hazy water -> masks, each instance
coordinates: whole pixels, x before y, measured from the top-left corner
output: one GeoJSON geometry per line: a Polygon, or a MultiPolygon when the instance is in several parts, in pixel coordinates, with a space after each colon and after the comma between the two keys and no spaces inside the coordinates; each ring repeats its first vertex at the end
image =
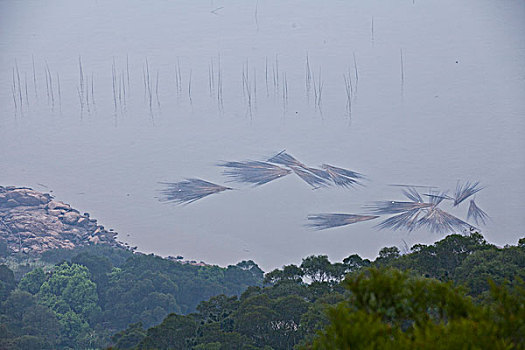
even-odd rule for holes
{"type": "MultiPolygon", "coordinates": [[[[399,189],[387,184],[398,183],[431,185],[453,190],[458,180],[478,180],[487,187],[476,196],[476,202],[493,218],[482,230],[487,239],[500,245],[513,244],[524,234],[525,158],[525,2],[469,1],[406,1],[402,2],[358,1],[307,2],[297,1],[185,1],[152,3],[140,1],[0,1],[0,184],[32,187],[44,191],[52,190],[55,196],[92,215],[121,234],[119,238],[145,252],[184,257],[223,265],[250,258],[266,270],[299,261],[309,254],[327,254],[336,261],[354,253],[373,258],[383,246],[433,242],[443,236],[422,231],[407,233],[375,230],[376,221],[316,233],[304,227],[307,214],[323,212],[364,213],[362,206],[376,200],[401,199],[399,189]],[[257,188],[234,184],[240,190],[216,195],[183,207],[158,202],[159,181],[178,181],[192,176],[223,184],[227,180],[215,164],[223,160],[264,159],[284,149],[311,167],[325,162],[364,173],[369,177],[366,188],[313,190],[292,175],[257,188]],[[317,84],[322,81],[322,114],[306,96],[305,63],[307,54],[317,84]],[[86,81],[93,82],[94,95],[81,111],[79,93],[79,55],[86,81]],[[351,114],[347,114],[343,74],[350,74],[355,91],[351,114]],[[251,114],[243,94],[242,73],[246,66],[252,88],[251,114]],[[143,71],[148,59],[152,105],[145,93],[143,71]],[[221,72],[223,109],[219,108],[217,97],[219,59],[221,72]],[[116,72],[117,108],[115,112],[112,66],[116,72]],[[209,72],[213,63],[215,85],[210,93],[209,72]],[[180,91],[176,87],[177,66],[182,76],[180,91]],[[286,76],[288,98],[282,103],[286,76]],[[354,53],[357,61],[358,83],[355,76],[354,53]]],[[[451,212],[466,219],[467,205],[451,212]]]]}

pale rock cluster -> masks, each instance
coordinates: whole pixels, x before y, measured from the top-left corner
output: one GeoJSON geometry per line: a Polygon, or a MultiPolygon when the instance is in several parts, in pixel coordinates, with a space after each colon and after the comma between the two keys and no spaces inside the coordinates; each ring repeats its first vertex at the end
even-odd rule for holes
{"type": "Polygon", "coordinates": [[[6,241],[9,252],[40,253],[50,249],[61,248],[74,248],[80,246],[99,244],[107,244],[111,246],[127,247],[127,245],[116,240],[117,232],[105,230],[103,226],[97,224],[97,220],[91,218],[88,213],[81,214],[78,210],[74,209],[69,205],[53,199],[51,195],[38,192],[30,188],[8,187],[0,187],[0,239],[6,241]]]}

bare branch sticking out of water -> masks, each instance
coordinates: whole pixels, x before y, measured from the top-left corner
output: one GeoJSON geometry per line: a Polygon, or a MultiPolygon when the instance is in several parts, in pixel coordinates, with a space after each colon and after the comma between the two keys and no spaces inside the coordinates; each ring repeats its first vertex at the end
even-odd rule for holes
{"type": "Polygon", "coordinates": [[[276,93],[278,93],[279,89],[279,63],[278,54],[276,54],[275,57],[275,75],[276,83],[276,93]]]}
{"type": "MultiPolygon", "coordinates": [[[[118,112],[117,111],[117,99],[116,80],[117,78],[116,75],[115,60],[113,57],[112,72],[112,87],[113,95],[114,109],[114,113],[118,112]]],[[[83,83],[80,84],[81,88],[81,93],[82,97],[81,97],[83,100],[83,96],[82,89],[83,83]]],[[[82,73],[81,72],[81,77],[83,77],[82,73]]]]}
{"type": "Polygon", "coordinates": [[[232,190],[232,188],[219,185],[199,179],[193,178],[191,179],[187,179],[183,181],[175,183],[164,182],[160,183],[166,186],[166,188],[160,191],[161,195],[160,201],[167,202],[173,202],[176,204],[188,204],[213,194],[222,192],[226,190],[232,190]]]}
{"type": "Polygon", "coordinates": [[[404,50],[400,49],[400,64],[401,82],[401,92],[402,96],[404,92],[404,66],[403,55],[403,51],[404,50]]]}
{"type": "Polygon", "coordinates": [[[22,91],[21,84],[20,75],[17,62],[16,63],[16,59],[15,61],[16,71],[18,87],[18,94],[20,103],[21,111],[23,108],[23,104],[22,91]]]}
{"type": "Polygon", "coordinates": [[[224,112],[223,93],[223,84],[222,75],[221,62],[221,58],[220,54],[218,54],[217,59],[217,99],[218,109],[220,113],[224,112]]]}
{"type": "Polygon", "coordinates": [[[24,72],[24,87],[25,93],[26,105],[30,106],[29,105],[28,91],[27,78],[27,73],[24,72]]]}
{"type": "Polygon", "coordinates": [[[473,182],[467,181],[462,185],[458,182],[455,193],[454,198],[454,206],[458,205],[462,202],[469,197],[482,190],[484,188],[479,186],[479,182],[473,182]]]}
{"type": "Polygon", "coordinates": [[[145,63],[145,73],[147,90],[147,94],[149,105],[150,114],[153,115],[152,110],[152,92],[150,75],[149,66],[149,62],[147,57],[146,56],[145,63]]]}
{"type": "Polygon", "coordinates": [[[91,77],[91,96],[93,105],[96,105],[94,91],[94,75],[92,72],[91,77]]]}
{"type": "Polygon", "coordinates": [[[486,221],[489,217],[487,213],[477,206],[474,200],[472,200],[474,199],[470,200],[470,203],[467,216],[467,220],[468,220],[472,217],[476,224],[478,224],[481,222],[484,226],[486,223],[486,221]]]}
{"type": "MultiPolygon", "coordinates": [[[[190,68],[188,83],[188,95],[189,101],[191,105],[193,104],[192,101],[192,71],[190,68]]],[[[159,105],[160,107],[160,102],[159,105]]],[[[158,98],[158,95],[157,96],[158,98]]]]}
{"type": "Polygon", "coordinates": [[[312,82],[311,83],[312,78],[312,74],[309,62],[309,57],[307,52],[306,57],[306,66],[305,71],[306,69],[305,78],[305,82],[306,94],[308,105],[310,101],[311,88],[312,82]]]}
{"type": "Polygon", "coordinates": [[[59,102],[59,107],[61,111],[61,89],[59,73],[58,72],[56,73],[57,83],[58,96],[59,102]]]}
{"type": "Polygon", "coordinates": [[[126,58],[126,71],[127,85],[129,91],[130,89],[130,82],[129,65],[129,58],[127,53],[126,58]]]}
{"type": "Polygon", "coordinates": [[[282,96],[283,108],[283,112],[286,113],[288,102],[288,87],[287,76],[286,72],[284,72],[283,76],[283,83],[282,96]]]}
{"type": "Polygon", "coordinates": [[[354,65],[355,77],[355,90],[354,94],[357,93],[358,81],[359,76],[358,75],[358,70],[356,56],[354,51],[353,56],[354,65]]]}
{"type": "MultiPolygon", "coordinates": [[[[12,71],[12,87],[11,85],[12,92],[13,102],[14,100],[15,114],[18,108],[16,92],[16,86],[15,73],[15,69],[13,66],[12,71]]],[[[46,76],[47,78],[47,75],[46,76]]]]}
{"type": "Polygon", "coordinates": [[[258,31],[259,31],[258,14],[258,0],[256,2],[254,14],[255,22],[257,30],[258,31]]]}
{"type": "Polygon", "coordinates": [[[347,112],[349,116],[351,116],[352,104],[352,100],[353,90],[350,73],[348,73],[348,78],[344,73],[343,76],[345,87],[346,97],[346,112],[347,112]]]}
{"type": "Polygon", "coordinates": [[[253,184],[257,186],[262,185],[274,180],[288,175],[291,171],[289,170],[270,163],[257,161],[245,161],[243,162],[227,162],[219,164],[221,166],[226,168],[224,174],[232,178],[237,182],[253,184]]]}
{"type": "Polygon", "coordinates": [[[307,219],[311,222],[306,225],[316,230],[321,230],[343,226],[359,222],[371,220],[378,218],[380,216],[372,216],[349,214],[313,214],[308,216],[307,219]]]}
{"type": "Polygon", "coordinates": [[[320,111],[321,111],[322,107],[322,92],[324,83],[322,79],[321,68],[320,66],[319,68],[318,79],[317,90],[318,88],[317,99],[317,106],[320,111]]]}
{"type": "Polygon", "coordinates": [[[371,37],[372,45],[374,45],[374,18],[372,15],[371,24],[371,37]]]}
{"type": "Polygon", "coordinates": [[[269,93],[268,78],[268,59],[269,58],[265,57],[265,78],[266,94],[267,98],[269,97],[269,93]]]}
{"type": "Polygon", "coordinates": [[[51,102],[51,106],[53,110],[54,108],[55,103],[54,96],[54,90],[52,80],[52,76],[48,65],[46,61],[46,70],[48,77],[50,90],[51,102]]]}
{"type": "Polygon", "coordinates": [[[33,81],[35,97],[38,98],[37,86],[37,82],[35,66],[34,56],[32,54],[32,65],[33,81]]]}
{"type": "MultiPolygon", "coordinates": [[[[156,76],[155,91],[157,105],[158,109],[161,106],[159,98],[159,71],[157,70],[156,76]]],[[[191,70],[190,72],[190,79],[189,86],[190,102],[191,100],[191,70]]]]}

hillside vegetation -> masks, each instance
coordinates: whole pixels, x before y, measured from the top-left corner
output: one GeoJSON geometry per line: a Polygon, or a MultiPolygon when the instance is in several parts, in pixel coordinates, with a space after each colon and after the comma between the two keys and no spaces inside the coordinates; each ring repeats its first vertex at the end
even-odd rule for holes
{"type": "Polygon", "coordinates": [[[1,348],[16,349],[74,348],[157,349],[332,349],[342,348],[371,349],[431,348],[440,349],[463,347],[473,348],[516,349],[524,347],[525,321],[525,238],[515,246],[497,247],[486,242],[479,233],[451,235],[432,245],[415,245],[408,254],[401,254],[397,247],[384,247],[373,262],[352,254],[341,262],[332,263],[323,255],[305,257],[300,265],[288,265],[265,274],[250,260],[225,268],[214,266],[194,266],[122,249],[98,246],[80,248],[76,251],[66,250],[49,251],[40,258],[46,268],[35,268],[17,281],[12,271],[5,265],[0,267],[0,295],[2,302],[1,348]]]}
{"type": "Polygon", "coordinates": [[[452,235],[430,246],[415,245],[409,254],[401,255],[397,247],[387,247],[380,250],[378,258],[372,262],[353,254],[339,263],[331,263],[326,256],[311,256],[304,259],[300,266],[288,265],[265,274],[265,287],[250,287],[239,298],[218,296],[200,304],[197,313],[186,315],[170,314],[160,325],[146,329],[137,324],[113,336],[114,349],[354,349],[446,349],[462,347],[473,348],[486,348],[489,343],[492,349],[523,348],[525,340],[525,290],[523,284],[525,273],[525,239],[520,240],[518,246],[496,247],[486,242],[480,234],[452,235]]]}
{"type": "Polygon", "coordinates": [[[0,265],[0,293],[1,303],[0,348],[27,349],[75,349],[102,348],[108,343],[112,334],[138,322],[147,327],[160,323],[169,313],[187,314],[195,311],[200,302],[220,294],[235,296],[240,294],[249,286],[262,285],[263,273],[254,262],[246,261],[224,268],[216,266],[196,266],[173,261],[156,256],[132,253],[128,250],[103,246],[91,246],[67,250],[51,250],[42,255],[36,265],[42,265],[25,274],[19,281],[15,280],[15,273],[5,265],[0,265]]]}

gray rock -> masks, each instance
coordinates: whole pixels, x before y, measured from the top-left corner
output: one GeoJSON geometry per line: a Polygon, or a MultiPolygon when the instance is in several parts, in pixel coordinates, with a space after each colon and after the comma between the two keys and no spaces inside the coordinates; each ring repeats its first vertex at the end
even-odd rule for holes
{"type": "Polygon", "coordinates": [[[75,225],[78,221],[80,217],[81,216],[77,213],[72,211],[70,212],[66,212],[62,217],[62,221],[67,224],[71,225],[75,225]]]}
{"type": "Polygon", "coordinates": [[[79,211],[62,202],[52,200],[52,196],[38,192],[28,188],[4,187],[0,186],[0,234],[6,241],[11,252],[24,252],[30,254],[40,253],[46,250],[60,248],[70,249],[80,246],[95,244],[105,244],[117,247],[126,247],[123,243],[116,241],[116,233],[105,231],[103,227],[97,225],[97,220],[81,215],[79,211]]]}
{"type": "Polygon", "coordinates": [[[64,210],[56,209],[50,209],[49,208],[48,213],[53,216],[58,216],[56,217],[63,215],[65,211],[64,210]]]}
{"type": "Polygon", "coordinates": [[[97,236],[91,236],[90,238],[89,236],[89,241],[94,244],[100,244],[101,242],[100,243],[100,238],[97,236]]]}
{"type": "Polygon", "coordinates": [[[69,210],[71,209],[70,205],[66,204],[65,203],[53,200],[52,200],[47,203],[47,209],[52,209],[50,210],[56,209],[69,210]]]}
{"type": "Polygon", "coordinates": [[[88,224],[88,219],[84,217],[81,216],[81,218],[80,216],[77,222],[77,225],[84,226],[87,222],[88,224]]]}

